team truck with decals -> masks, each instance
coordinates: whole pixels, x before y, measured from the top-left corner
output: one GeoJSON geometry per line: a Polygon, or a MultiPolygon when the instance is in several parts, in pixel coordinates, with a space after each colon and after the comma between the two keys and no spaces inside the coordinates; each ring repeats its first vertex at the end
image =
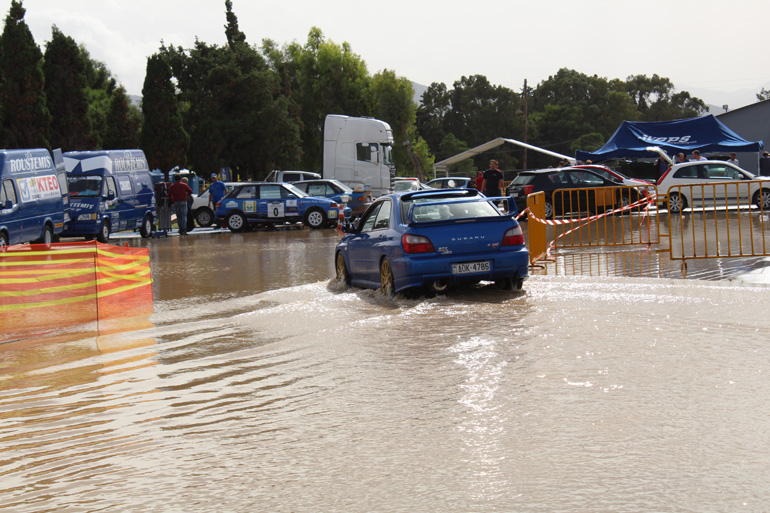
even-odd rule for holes
{"type": "Polygon", "coordinates": [[[62,235],[68,237],[84,237],[88,240],[96,239],[106,244],[112,233],[129,230],[138,230],[143,238],[149,237],[152,233],[157,216],[154,188],[147,160],[142,150],[103,150],[99,151],[66,152],[63,156],[70,196],[70,221],[62,235]]]}
{"type": "Polygon", "coordinates": [[[395,166],[392,159],[393,135],[390,125],[383,121],[368,117],[351,117],[342,115],[330,114],[325,117],[323,149],[323,178],[337,180],[355,189],[371,187],[372,196],[377,197],[392,191],[392,183],[396,173],[395,166]]]}
{"type": "Polygon", "coordinates": [[[63,232],[65,224],[69,221],[69,211],[66,176],[60,150],[55,150],[53,158],[47,149],[34,149],[0,150],[0,247],[30,242],[50,244],[63,232]]]}

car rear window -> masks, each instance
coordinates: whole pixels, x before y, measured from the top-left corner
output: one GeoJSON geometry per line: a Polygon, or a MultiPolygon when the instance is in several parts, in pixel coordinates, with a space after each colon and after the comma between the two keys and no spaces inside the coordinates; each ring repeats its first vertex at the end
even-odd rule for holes
{"type": "Polygon", "coordinates": [[[533,174],[527,174],[521,173],[515,177],[511,183],[511,185],[527,185],[532,184],[535,180],[537,175],[533,174]]]}
{"type": "Polygon", "coordinates": [[[409,223],[409,209],[413,204],[412,219],[417,223],[485,217],[498,217],[503,215],[487,201],[469,201],[447,200],[447,198],[416,198],[412,201],[406,201],[402,203],[402,218],[404,223],[409,223]]]}

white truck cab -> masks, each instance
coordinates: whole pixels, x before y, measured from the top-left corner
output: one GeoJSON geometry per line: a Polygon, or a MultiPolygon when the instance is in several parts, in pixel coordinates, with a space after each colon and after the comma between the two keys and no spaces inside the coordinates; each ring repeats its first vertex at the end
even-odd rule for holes
{"type": "Polygon", "coordinates": [[[376,197],[392,191],[392,182],[396,172],[392,157],[393,135],[390,125],[383,121],[368,117],[352,117],[341,115],[331,114],[326,116],[324,128],[323,159],[323,178],[336,179],[353,188],[370,185],[372,196],[376,197]]]}

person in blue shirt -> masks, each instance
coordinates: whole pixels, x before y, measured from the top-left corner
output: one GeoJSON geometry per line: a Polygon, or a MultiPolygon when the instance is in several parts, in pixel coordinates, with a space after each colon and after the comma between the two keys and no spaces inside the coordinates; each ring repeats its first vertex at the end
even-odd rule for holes
{"type": "Polygon", "coordinates": [[[209,206],[212,210],[216,210],[216,205],[222,200],[227,193],[227,190],[223,182],[219,182],[216,174],[211,174],[211,180],[212,182],[209,188],[209,206]]]}

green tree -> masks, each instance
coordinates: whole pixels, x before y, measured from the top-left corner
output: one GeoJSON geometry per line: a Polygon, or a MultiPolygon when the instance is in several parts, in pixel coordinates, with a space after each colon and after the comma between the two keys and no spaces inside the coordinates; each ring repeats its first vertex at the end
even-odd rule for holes
{"type": "Polygon", "coordinates": [[[388,123],[394,131],[394,147],[393,154],[396,168],[402,176],[416,176],[421,182],[425,181],[425,171],[414,150],[413,143],[413,137],[416,112],[416,106],[413,100],[414,93],[411,83],[408,79],[396,76],[395,71],[385,70],[372,77],[371,90],[373,103],[372,116],[388,123]]]}
{"type": "Polygon", "coordinates": [[[662,121],[694,117],[704,114],[708,109],[703,101],[692,96],[686,91],[675,93],[673,84],[670,79],[654,74],[651,78],[644,75],[637,75],[629,76],[626,81],[626,90],[637,106],[638,110],[641,114],[641,119],[645,121],[662,121]]]}
{"type": "Polygon", "coordinates": [[[89,105],[85,70],[86,66],[83,55],[74,39],[65,35],[54,25],[52,29],[52,38],[46,45],[43,67],[47,105],[51,115],[51,134],[50,141],[54,147],[61,147],[63,151],[88,150],[95,148],[91,121],[88,114],[89,105]]]}
{"type": "MultiPolygon", "coordinates": [[[[491,85],[485,76],[475,75],[470,77],[463,77],[454,83],[449,95],[450,103],[452,107],[447,113],[445,119],[445,129],[447,133],[452,133],[471,147],[474,147],[499,137],[522,139],[523,127],[522,103],[518,94],[509,88],[491,85]]],[[[518,161],[514,154],[518,149],[501,147],[495,157],[499,161],[502,169],[514,168],[518,161]]],[[[486,167],[485,162],[489,160],[489,155],[481,155],[474,159],[477,165],[486,167]]]]}
{"type": "Polygon", "coordinates": [[[245,36],[239,29],[237,17],[232,10],[232,3],[226,2],[228,24],[224,27],[229,44],[221,48],[198,41],[191,50],[161,47],[161,52],[168,60],[178,84],[180,105],[184,120],[184,126],[189,129],[191,137],[190,163],[193,168],[207,173],[228,165],[240,178],[261,179],[272,169],[296,167],[301,155],[298,124],[291,100],[285,96],[279,75],[269,67],[265,59],[258,51],[247,44],[245,36]]]}
{"type": "Polygon", "coordinates": [[[142,110],[144,119],[141,140],[141,145],[152,169],[161,169],[167,180],[170,170],[177,166],[182,167],[186,165],[186,155],[190,142],[189,136],[183,128],[182,121],[178,108],[170,67],[163,55],[155,54],[148,58],[146,75],[142,92],[143,96],[142,110]]]}
{"type": "Polygon", "coordinates": [[[10,9],[0,41],[0,75],[4,79],[0,88],[0,104],[3,116],[2,125],[2,142],[5,148],[26,148],[49,147],[48,137],[51,119],[46,103],[42,65],[42,54],[24,20],[25,11],[21,1],[12,0],[10,9]]]}
{"type": "MultiPolygon", "coordinates": [[[[582,144],[586,141],[577,142],[587,134],[599,134],[606,140],[612,135],[623,120],[638,120],[640,116],[635,104],[625,90],[625,84],[617,79],[611,80],[596,76],[590,76],[564,68],[538,85],[533,94],[533,109],[530,118],[537,129],[537,135],[529,139],[533,144],[564,154],[571,154],[574,143],[582,144]]],[[[553,158],[536,153],[530,153],[533,163],[537,167],[544,167],[555,162],[553,158]]]]}
{"type": "Polygon", "coordinates": [[[421,137],[417,136],[416,141],[413,145],[413,150],[416,157],[425,173],[425,177],[426,181],[436,177],[433,171],[433,167],[435,162],[435,157],[431,154],[430,149],[426,141],[421,137]]]}
{"type": "MultiPolygon", "coordinates": [[[[464,142],[459,140],[455,135],[450,133],[446,135],[440,144],[440,148],[441,154],[445,156],[441,159],[443,160],[468,150],[469,146],[464,142]]],[[[457,176],[473,176],[476,172],[477,168],[475,167],[473,159],[469,158],[449,167],[449,174],[457,176]]]]}
{"type": "Polygon", "coordinates": [[[84,45],[79,46],[81,57],[85,67],[84,71],[86,80],[85,93],[88,106],[87,116],[91,127],[91,139],[93,149],[103,149],[103,138],[107,128],[107,121],[112,95],[118,86],[117,82],[105,64],[92,58],[84,45]]]}
{"type": "Polygon", "coordinates": [[[449,97],[446,85],[442,83],[432,83],[423,94],[421,104],[418,106],[416,114],[416,122],[417,132],[426,141],[430,148],[434,149],[439,160],[442,160],[451,156],[444,154],[440,148],[442,141],[447,135],[443,125],[447,112],[451,109],[449,97]]]}
{"type": "Polygon", "coordinates": [[[123,86],[119,86],[113,93],[110,102],[109,110],[106,119],[106,127],[103,139],[103,147],[106,149],[133,149],[139,147],[140,139],[140,128],[142,119],[141,114],[135,106],[131,106],[123,86]]]}
{"type": "MultiPolygon", "coordinates": [[[[523,104],[519,95],[509,88],[492,85],[485,76],[475,75],[468,77],[463,77],[454,83],[452,89],[448,90],[444,84],[432,84],[423,95],[423,103],[417,113],[417,122],[418,134],[424,138],[432,148],[439,148],[436,160],[443,160],[453,155],[444,153],[444,139],[450,134],[472,147],[479,145],[499,137],[519,139],[523,136],[523,104]]],[[[503,168],[513,168],[519,160],[513,155],[519,149],[501,148],[496,156],[503,168]]],[[[476,164],[481,165],[490,155],[476,157],[476,164]]]]}
{"type": "Polygon", "coordinates": [[[241,45],[246,44],[246,36],[239,28],[237,17],[232,8],[232,0],[225,0],[227,25],[225,27],[225,34],[230,48],[234,49],[241,45]]]}
{"type": "Polygon", "coordinates": [[[340,45],[327,41],[319,28],[312,27],[304,46],[293,42],[280,52],[274,42],[266,41],[263,45],[263,51],[279,81],[281,93],[288,99],[287,107],[291,113],[296,113],[302,143],[301,166],[308,170],[320,170],[322,166],[322,144],[324,120],[327,114],[340,114],[352,116],[371,116],[370,79],[365,62],[352,51],[348,42],[340,45]]]}

